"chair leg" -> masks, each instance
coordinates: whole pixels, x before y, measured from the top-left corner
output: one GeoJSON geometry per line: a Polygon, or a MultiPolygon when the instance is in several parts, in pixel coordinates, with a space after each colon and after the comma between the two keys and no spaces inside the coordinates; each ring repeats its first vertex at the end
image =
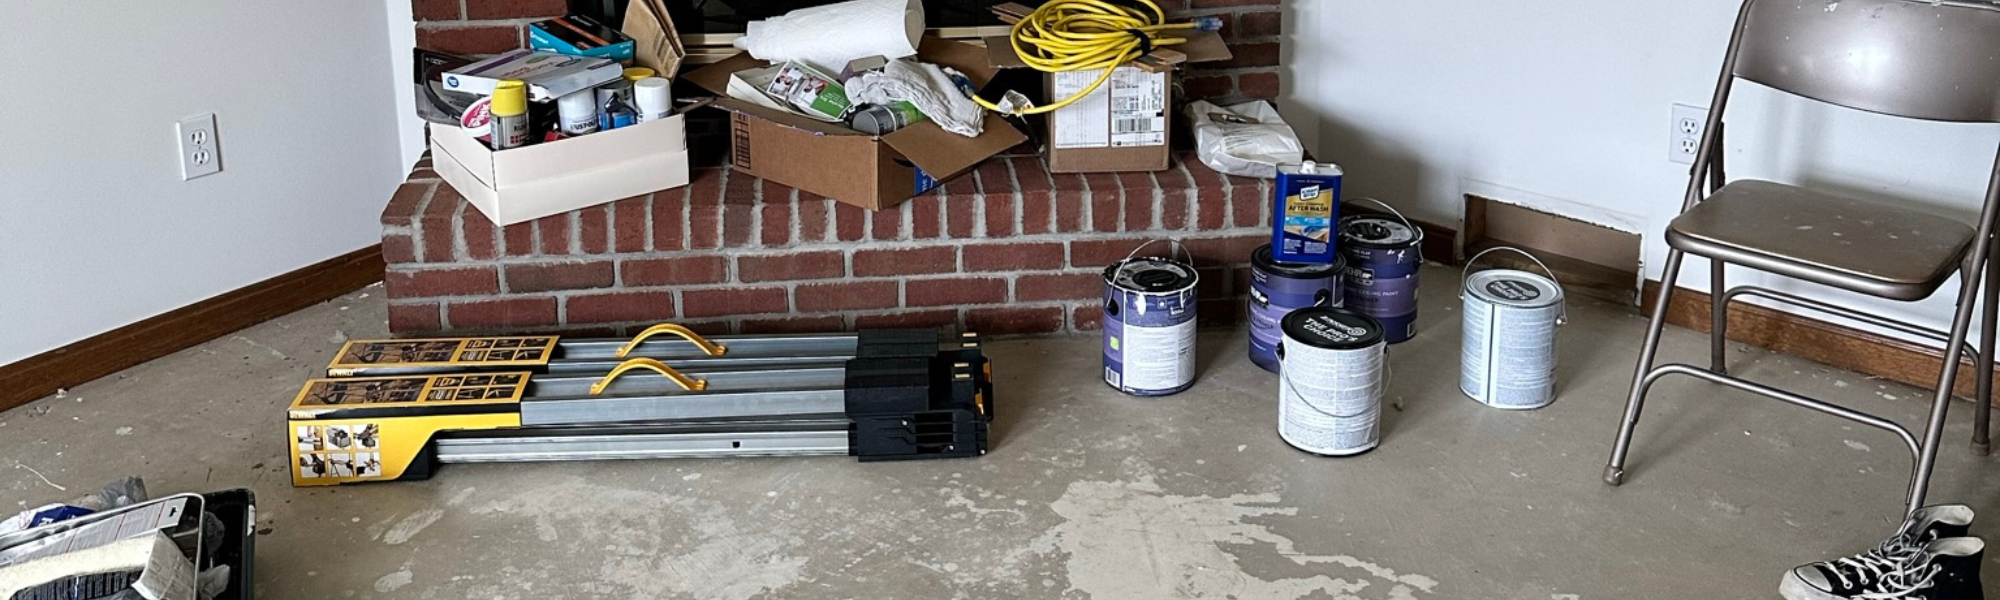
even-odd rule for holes
{"type": "Polygon", "coordinates": [[[1628,397],[1628,404],[1615,442],[1613,451],[1603,476],[1606,483],[1613,486],[1621,485],[1624,474],[1624,466],[1635,427],[1643,407],[1645,390],[1644,380],[1653,367],[1671,296],[1677,280],[1684,256],[1684,252],[1670,249],[1647,333],[1643,343],[1628,397]]]}
{"type": "Polygon", "coordinates": [[[1711,300],[1711,363],[1710,370],[1720,374],[1726,374],[1727,307],[1728,303],[1724,296],[1726,289],[1725,269],[1726,263],[1710,258],[1711,272],[1710,296],[1711,300]]]}
{"type": "MultiPolygon", "coordinates": [[[[1955,351],[1946,351],[1951,358],[1942,361],[1941,373],[1913,472],[1907,499],[1907,509],[1912,512],[1922,507],[1932,475],[1960,364],[1955,351]]],[[[1962,348],[1966,341],[1969,327],[1983,281],[1991,246],[1988,239],[1981,237],[1969,258],[1969,263],[1963,271],[1964,279],[1955,308],[1955,312],[1945,349],[1962,348]]]]}
{"type": "Polygon", "coordinates": [[[1985,276],[1980,344],[1976,362],[1976,384],[1973,446],[1979,456],[1990,456],[1990,419],[1993,397],[1994,354],[1996,345],[1996,329],[2000,329],[2000,259],[1996,259],[1995,254],[2000,254],[2000,245],[1994,245],[1993,251],[1989,254],[1985,276]]]}

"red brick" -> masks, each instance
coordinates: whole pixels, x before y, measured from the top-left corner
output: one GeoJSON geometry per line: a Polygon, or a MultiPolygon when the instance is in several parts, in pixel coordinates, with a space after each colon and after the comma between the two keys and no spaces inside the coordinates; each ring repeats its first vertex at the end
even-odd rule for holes
{"type": "Polygon", "coordinates": [[[1278,74],[1273,72],[1254,72],[1240,75],[1238,88],[1243,96],[1255,99],[1277,99],[1281,94],[1281,80],[1278,74]]]}
{"type": "Polygon", "coordinates": [[[789,305],[786,290],[782,288],[734,288],[683,291],[681,312],[684,317],[697,318],[749,314],[789,312],[789,305]]]}
{"type": "Polygon", "coordinates": [[[1054,214],[1054,232],[1061,233],[1081,232],[1085,230],[1087,200],[1087,192],[1079,190],[1058,190],[1053,193],[1052,202],[1054,214]]]}
{"type": "Polygon", "coordinates": [[[482,295],[499,293],[499,277],[496,269],[489,267],[412,270],[390,270],[385,275],[385,284],[393,290],[393,296],[399,298],[482,295]]]}
{"type": "Polygon", "coordinates": [[[1031,157],[1014,157],[1008,159],[1021,193],[1018,201],[1021,218],[1021,233],[1029,235],[1053,232],[1054,206],[1053,182],[1038,159],[1031,157]]]}
{"type": "Polygon", "coordinates": [[[1230,270],[1225,267],[1204,267],[1198,269],[1197,299],[1227,299],[1230,295],[1230,270]]]}
{"type": "Polygon", "coordinates": [[[671,286],[714,283],[719,283],[727,279],[728,260],[720,256],[674,256],[676,257],[626,260],[620,263],[623,285],[630,287],[657,286],[671,286]]]}
{"type": "Polygon", "coordinates": [[[1252,252],[1259,246],[1269,242],[1269,234],[1262,231],[1218,237],[1183,240],[1188,253],[1192,254],[1196,265],[1204,267],[1249,263],[1252,252]]]}
{"type": "Polygon", "coordinates": [[[416,262],[416,256],[414,242],[411,235],[400,233],[385,233],[382,238],[382,249],[384,261],[390,264],[412,263],[416,262]]]}
{"type": "Polygon", "coordinates": [[[644,321],[648,322],[672,320],[675,316],[674,293],[667,291],[642,291],[570,296],[565,302],[564,321],[571,324],[644,321]]]}
{"type": "Polygon", "coordinates": [[[563,213],[541,218],[534,221],[538,241],[537,246],[538,252],[543,255],[566,255],[571,253],[571,213],[563,213]]]}
{"type": "Polygon", "coordinates": [[[613,205],[613,250],[620,253],[644,252],[651,237],[647,218],[648,208],[652,201],[651,195],[642,195],[618,201],[613,205]]]}
{"type": "Polygon", "coordinates": [[[1272,67],[1280,63],[1280,45],[1275,42],[1258,42],[1256,43],[1236,43],[1230,45],[1232,59],[1203,65],[1204,67],[1231,68],[1272,67]]]}
{"type": "Polygon", "coordinates": [[[819,251],[815,252],[797,252],[780,255],[744,256],[736,258],[737,276],[739,281],[749,283],[771,281],[783,281],[838,278],[846,274],[845,256],[839,251],[819,251]]]}
{"type": "Polygon", "coordinates": [[[799,224],[800,243],[813,243],[827,241],[829,206],[832,200],[808,192],[800,191],[797,200],[797,217],[799,224]]]}
{"type": "Polygon", "coordinates": [[[745,319],[740,326],[741,333],[748,334],[822,333],[845,330],[844,317],[837,315],[825,315],[827,316],[796,317],[777,319],[745,319]]]}
{"type": "Polygon", "coordinates": [[[961,196],[975,196],[978,192],[978,185],[977,178],[968,172],[959,175],[946,182],[939,189],[939,194],[946,197],[961,196]]]}
{"type": "Polygon", "coordinates": [[[1269,226],[1263,216],[1264,206],[1269,203],[1268,192],[1255,182],[1259,180],[1232,177],[1229,191],[1233,224],[1238,227],[1269,226]]]}
{"type": "Polygon", "coordinates": [[[967,239],[975,236],[977,223],[982,220],[980,212],[980,198],[972,195],[955,195],[946,199],[946,207],[947,231],[950,237],[958,239],[967,239]]]}
{"type": "Polygon", "coordinates": [[[906,306],[912,307],[927,306],[948,306],[1005,303],[1007,294],[1007,281],[995,278],[952,278],[954,279],[906,280],[906,306]]]}
{"type": "Polygon", "coordinates": [[[400,185],[383,210],[380,220],[384,225],[411,225],[425,200],[439,184],[432,182],[422,182],[412,181],[400,185]]]}
{"type": "Polygon", "coordinates": [[[430,181],[434,181],[441,178],[434,169],[428,168],[418,168],[413,170],[408,177],[407,181],[415,182],[430,181]]]}
{"type": "Polygon", "coordinates": [[[738,173],[732,173],[725,186],[723,198],[723,247],[733,248],[747,246],[754,232],[755,222],[755,208],[761,180],[738,173]]]}
{"type": "Polygon", "coordinates": [[[1244,297],[1248,295],[1251,289],[1252,269],[1246,266],[1238,265],[1229,270],[1228,278],[1231,283],[1231,290],[1230,295],[1236,297],[1244,297]]]}
{"type": "Polygon", "coordinates": [[[434,263],[455,262],[457,258],[455,250],[456,230],[454,222],[456,212],[463,209],[466,204],[452,187],[440,185],[425,205],[416,226],[422,234],[422,261],[434,263]]]}
{"type": "Polygon", "coordinates": [[[1179,162],[1184,166],[1193,180],[1195,188],[1196,228],[1200,230],[1212,230],[1224,228],[1228,225],[1229,195],[1223,186],[1223,177],[1200,162],[1189,157],[1184,157],[1179,162]]]}
{"type": "Polygon", "coordinates": [[[1125,231],[1141,231],[1154,229],[1154,217],[1157,187],[1149,173],[1123,173],[1118,178],[1125,197],[1123,222],[1125,231]]]}
{"type": "Polygon", "coordinates": [[[983,244],[967,245],[963,247],[963,270],[967,272],[987,271],[1042,270],[1060,269],[1065,263],[1065,246],[1059,242],[1037,243],[983,244]]]}
{"type": "MultiPolygon", "coordinates": [[[[690,249],[711,249],[720,247],[723,215],[722,210],[722,184],[727,171],[711,170],[695,178],[689,187],[688,202],[687,234],[690,249]]],[[[735,177],[749,177],[740,174],[735,177]]]]}
{"type": "MultiPolygon", "coordinates": [[[[1069,242],[1070,267],[1103,267],[1126,258],[1128,254],[1146,242],[1148,238],[1120,238],[1118,239],[1102,239],[1076,240],[1069,242]]],[[[1155,243],[1138,256],[1166,256],[1170,250],[1170,245],[1162,243],[1155,243]]]]}
{"type": "Polygon", "coordinates": [[[944,197],[937,195],[927,195],[918,197],[908,202],[912,216],[910,237],[914,239],[929,239],[939,237],[942,230],[940,208],[945,202],[944,197]]]}
{"type": "Polygon", "coordinates": [[[1162,230],[1183,230],[1188,227],[1190,207],[1192,181],[1187,174],[1176,165],[1169,170],[1153,173],[1160,189],[1159,216],[1162,230]]]}
{"type": "Polygon", "coordinates": [[[412,5],[412,14],[415,21],[447,21],[464,19],[459,0],[413,0],[412,5]]]}
{"type": "Polygon", "coordinates": [[[1269,6],[1276,6],[1280,4],[1280,0],[1191,0],[1189,4],[1191,8],[1211,8],[1264,5],[1269,6]]]}
{"type": "Polygon", "coordinates": [[[839,241],[849,242],[862,240],[867,233],[866,228],[869,217],[868,210],[849,204],[837,202],[833,204],[836,224],[836,234],[839,241]]]}
{"type": "Polygon", "coordinates": [[[954,309],[942,310],[904,310],[886,314],[874,315],[860,315],[855,317],[855,327],[859,329],[882,328],[908,328],[952,326],[958,324],[958,311],[954,309]]]}
{"type": "Polygon", "coordinates": [[[416,46],[441,52],[456,54],[495,54],[524,47],[519,25],[481,25],[458,27],[444,27],[428,24],[420,24],[416,31],[416,46]]]}
{"type": "Polygon", "coordinates": [[[579,246],[583,254],[608,254],[611,242],[610,235],[610,207],[600,205],[585,208],[578,211],[578,228],[579,246]]]}
{"type": "Polygon", "coordinates": [[[1049,333],[1060,331],[1064,328],[1064,308],[1052,307],[1026,307],[978,308],[968,310],[965,318],[967,330],[987,334],[1026,334],[1049,333]]]}
{"type": "Polygon", "coordinates": [[[442,330],[440,305],[436,303],[420,303],[418,304],[392,304],[388,306],[388,323],[390,331],[398,334],[418,332],[434,332],[442,330]]]}
{"type": "Polygon", "coordinates": [[[1027,302],[1053,300],[1075,300],[1101,297],[1104,293],[1102,273],[1094,272],[1050,274],[1029,274],[1018,277],[1015,282],[1014,297],[1017,302],[1027,302]]]}
{"type": "Polygon", "coordinates": [[[686,225],[688,221],[686,198],[689,188],[683,188],[656,192],[652,197],[650,224],[652,228],[652,248],[656,251],[672,251],[686,249],[686,225]]]}
{"type": "Polygon", "coordinates": [[[761,213],[761,222],[759,240],[760,244],[766,247],[782,247],[791,244],[792,228],[794,222],[793,215],[793,202],[791,196],[791,188],[783,188],[779,190],[771,190],[769,186],[774,184],[767,184],[766,196],[758,208],[761,213]],[[782,196],[772,193],[782,191],[782,196]]]}
{"type": "Polygon", "coordinates": [[[489,20],[554,17],[564,15],[567,11],[566,1],[562,0],[465,0],[467,18],[473,20],[489,20]]]}
{"type": "Polygon", "coordinates": [[[901,276],[952,272],[956,270],[956,251],[948,246],[929,247],[905,249],[865,249],[856,251],[853,258],[854,277],[901,276]]]}
{"type": "Polygon", "coordinates": [[[1070,321],[1072,330],[1082,332],[1102,329],[1103,305],[1095,303],[1074,305],[1070,310],[1070,321]]]}
{"type": "Polygon", "coordinates": [[[1247,321],[1248,303],[1240,299],[1222,299],[1218,300],[1202,300],[1197,303],[1197,321],[1199,326],[1208,327],[1233,326],[1247,321]]]}
{"type": "Polygon", "coordinates": [[[615,265],[609,261],[594,261],[539,264],[506,264],[504,272],[508,291],[512,293],[542,292],[546,291],[602,288],[611,287],[615,280],[615,265]]]}
{"type": "Polygon", "coordinates": [[[1090,190],[1091,231],[1104,232],[1119,231],[1121,220],[1122,191],[1118,182],[1118,176],[1114,174],[1103,173],[1099,174],[1087,174],[1083,176],[1090,190]]]}
{"type": "Polygon", "coordinates": [[[1187,96],[1194,99],[1208,99],[1228,97],[1235,94],[1236,84],[1232,76],[1224,74],[1189,76],[1183,80],[1183,87],[1187,96]]]}
{"type": "Polygon", "coordinates": [[[502,231],[502,238],[505,254],[509,256],[523,256],[532,255],[535,251],[536,232],[533,222],[523,222],[504,227],[502,231]]]}
{"type": "Polygon", "coordinates": [[[901,239],[902,222],[908,211],[908,203],[898,206],[870,212],[870,238],[879,241],[888,241],[901,239]]]}
{"type": "Polygon", "coordinates": [[[474,260],[490,260],[498,257],[498,244],[494,224],[478,209],[467,209],[459,216],[460,222],[459,232],[460,236],[459,243],[465,248],[467,257],[474,260]]]}
{"type": "Polygon", "coordinates": [[[798,312],[809,313],[894,308],[900,305],[900,288],[897,282],[876,280],[818,284],[802,284],[795,289],[798,312]]]}
{"type": "Polygon", "coordinates": [[[1237,15],[1234,21],[1236,29],[1232,32],[1234,37],[1242,38],[1259,37],[1274,37],[1282,34],[1282,12],[1273,10],[1269,11],[1245,12],[1237,15]]]}
{"type": "Polygon", "coordinates": [[[552,297],[516,298],[450,303],[446,309],[452,329],[512,329],[528,327],[544,327],[558,324],[556,299],[552,297]]]}

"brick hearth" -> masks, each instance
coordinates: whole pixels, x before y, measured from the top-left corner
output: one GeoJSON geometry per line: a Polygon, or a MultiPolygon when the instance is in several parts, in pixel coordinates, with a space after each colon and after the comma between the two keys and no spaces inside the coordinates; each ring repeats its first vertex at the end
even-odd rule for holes
{"type": "Polygon", "coordinates": [[[1211,325],[1242,320],[1249,253],[1267,238],[1269,181],[1221,176],[1187,155],[1169,172],[1133,174],[1049,175],[1035,156],[1000,157],[920,198],[874,213],[724,169],[698,169],[692,185],[498,229],[421,162],[389,203],[382,216],[391,330],[397,333],[557,331],[617,335],[660,321],[680,322],[710,333],[821,331],[871,327],[956,325],[991,334],[1044,333],[1098,329],[1102,269],[1147,239],[1182,238],[1193,252],[1202,275],[1200,317],[1211,325]]]}

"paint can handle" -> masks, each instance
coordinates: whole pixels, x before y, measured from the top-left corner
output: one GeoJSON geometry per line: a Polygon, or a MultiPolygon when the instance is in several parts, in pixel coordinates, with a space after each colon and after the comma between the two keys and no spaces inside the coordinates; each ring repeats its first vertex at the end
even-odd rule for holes
{"type": "MultiPolygon", "coordinates": [[[[1357,197],[1345,201],[1348,203],[1365,202],[1385,210],[1393,215],[1407,227],[1418,234],[1420,240],[1422,230],[1399,211],[1385,202],[1371,197],[1357,197]]],[[[1418,243],[1416,249],[1419,260],[1422,261],[1422,244],[1418,243]]]]}
{"type": "Polygon", "coordinates": [[[1120,264],[1120,272],[1129,265],[1130,261],[1137,256],[1139,252],[1156,243],[1164,241],[1170,244],[1170,259],[1177,256],[1186,258],[1186,264],[1190,267],[1194,267],[1192,256],[1180,241],[1168,239],[1149,240],[1134,248],[1120,264]]]}
{"type": "Polygon", "coordinates": [[[1499,252],[1511,252],[1525,257],[1536,264],[1549,278],[1563,294],[1563,302],[1561,312],[1558,316],[1557,325],[1565,325],[1567,321],[1567,291],[1556,275],[1549,267],[1532,254],[1518,248],[1506,246],[1499,246],[1484,250],[1476,254],[1464,264],[1464,273],[1461,279],[1461,290],[1459,296],[1463,301],[1466,290],[1466,284],[1474,272],[1473,268],[1480,259],[1490,253],[1499,252]]]}
{"type": "Polygon", "coordinates": [[[720,356],[726,353],[726,347],[712,342],[706,339],[684,326],[670,323],[662,323],[650,327],[639,334],[619,349],[616,354],[616,358],[624,358],[649,338],[663,333],[676,335],[692,343],[709,356],[720,356]]]}
{"type": "Polygon", "coordinates": [[[591,386],[590,395],[599,395],[614,381],[627,372],[636,369],[650,370],[666,377],[688,391],[705,391],[708,383],[704,380],[691,378],[655,359],[649,358],[633,358],[618,365],[602,378],[591,386]]]}
{"type": "MultiPolygon", "coordinates": [[[[1331,418],[1354,418],[1366,413],[1366,409],[1352,414],[1340,414],[1322,409],[1311,401],[1309,397],[1300,392],[1281,368],[1279,375],[1282,385],[1305,404],[1309,409],[1331,418]]],[[[1380,410],[1380,399],[1386,396],[1391,384],[1392,370],[1387,357],[1388,349],[1385,343],[1381,350],[1383,354],[1382,361],[1382,376],[1377,382],[1375,392],[1378,397],[1376,409],[1380,410]]]]}

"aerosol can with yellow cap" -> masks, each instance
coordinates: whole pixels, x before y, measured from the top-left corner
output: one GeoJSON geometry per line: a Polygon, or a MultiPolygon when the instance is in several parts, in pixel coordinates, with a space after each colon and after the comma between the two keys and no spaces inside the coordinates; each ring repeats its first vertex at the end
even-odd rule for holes
{"type": "Polygon", "coordinates": [[[529,142],[530,134],[526,83],[519,80],[504,80],[497,83],[489,105],[491,117],[490,145],[496,151],[524,146],[529,142]]]}

